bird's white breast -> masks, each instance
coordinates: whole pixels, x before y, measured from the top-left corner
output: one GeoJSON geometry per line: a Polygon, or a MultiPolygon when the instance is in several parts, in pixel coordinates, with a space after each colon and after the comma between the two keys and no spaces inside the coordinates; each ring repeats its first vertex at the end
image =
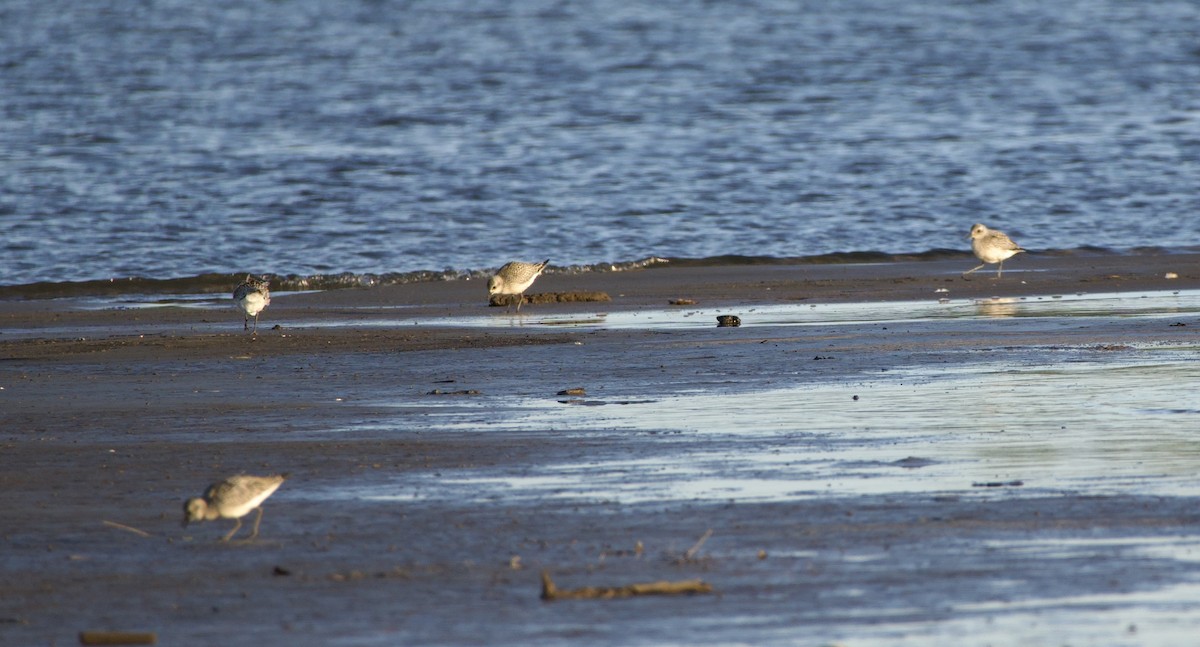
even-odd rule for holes
{"type": "Polygon", "coordinates": [[[239,307],[250,316],[254,316],[263,310],[269,302],[261,292],[250,292],[237,302],[239,307]]]}

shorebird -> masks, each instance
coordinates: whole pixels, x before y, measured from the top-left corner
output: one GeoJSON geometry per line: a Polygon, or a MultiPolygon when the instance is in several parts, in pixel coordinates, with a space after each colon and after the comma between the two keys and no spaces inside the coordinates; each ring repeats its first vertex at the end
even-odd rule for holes
{"type": "Polygon", "coordinates": [[[288,476],[287,474],[264,476],[239,475],[230,477],[209,486],[203,497],[195,497],[185,501],[183,525],[187,526],[189,522],[210,521],[220,518],[236,519],[236,526],[220,540],[228,542],[240,528],[242,523],[241,518],[253,510],[258,511],[252,532],[248,539],[253,539],[257,537],[262,515],[261,503],[274,493],[288,476]]]}
{"type": "Polygon", "coordinates": [[[256,334],[259,313],[270,304],[269,282],[265,276],[260,280],[255,278],[248,273],[246,279],[238,285],[233,293],[233,298],[238,308],[245,313],[244,330],[249,330],[248,318],[253,316],[255,320],[253,334],[256,334]]]}
{"type": "Polygon", "coordinates": [[[518,296],[517,307],[518,313],[523,302],[523,294],[543,271],[549,262],[548,259],[540,263],[530,263],[515,261],[503,265],[489,281],[488,286],[489,296],[514,294],[518,296]]]}
{"type": "Polygon", "coordinates": [[[972,250],[974,254],[983,263],[978,266],[963,273],[963,277],[991,263],[999,263],[997,277],[1001,277],[1003,261],[1018,253],[1026,251],[1014,242],[1003,232],[992,230],[982,224],[975,224],[970,231],[969,238],[972,242],[972,250]]]}

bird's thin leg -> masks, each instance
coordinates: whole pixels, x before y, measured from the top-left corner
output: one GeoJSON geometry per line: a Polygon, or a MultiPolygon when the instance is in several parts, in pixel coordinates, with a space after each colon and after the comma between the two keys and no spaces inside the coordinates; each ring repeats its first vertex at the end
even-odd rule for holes
{"type": "Polygon", "coordinates": [[[255,314],[255,322],[252,333],[254,335],[256,335],[258,319],[259,314],[255,314]]]}
{"type": "Polygon", "coordinates": [[[517,295],[517,305],[516,312],[520,313],[519,312],[522,304],[523,304],[524,298],[523,293],[521,293],[517,295]]]}
{"type": "Polygon", "coordinates": [[[263,513],[262,507],[257,507],[257,514],[252,533],[248,539],[254,539],[258,536],[259,526],[263,513]]]}
{"type": "Polygon", "coordinates": [[[998,280],[1001,277],[1002,273],[1003,260],[1000,260],[998,266],[998,271],[997,276],[998,280]]]}
{"type": "Polygon", "coordinates": [[[249,329],[248,319],[248,315],[247,314],[244,318],[244,331],[250,330],[249,329]]]}
{"type": "Polygon", "coordinates": [[[984,267],[985,267],[986,263],[985,263],[963,273],[962,275],[964,278],[969,274],[978,270],[984,267]]]}
{"type": "Polygon", "coordinates": [[[235,519],[236,523],[233,529],[221,539],[224,542],[228,542],[236,533],[240,529],[242,521],[239,517],[238,519],[235,519]]]}

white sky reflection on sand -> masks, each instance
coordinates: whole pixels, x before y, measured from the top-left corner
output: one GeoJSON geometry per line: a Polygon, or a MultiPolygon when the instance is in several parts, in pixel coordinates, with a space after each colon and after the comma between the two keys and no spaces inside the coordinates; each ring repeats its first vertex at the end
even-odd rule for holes
{"type": "Polygon", "coordinates": [[[1200,399],[1196,395],[1195,351],[1172,349],[1129,354],[1119,358],[1013,367],[998,361],[931,370],[926,367],[892,370],[886,379],[868,382],[813,384],[762,392],[726,394],[685,394],[649,402],[604,406],[574,406],[544,399],[524,401],[502,420],[488,424],[493,431],[552,429],[561,434],[647,433],[657,437],[658,449],[640,457],[541,466],[535,475],[506,475],[447,470],[420,487],[422,497],[455,496],[484,491],[503,498],[561,497],[634,503],[653,501],[722,499],[776,501],[810,497],[923,492],[981,496],[994,492],[1070,491],[1088,494],[1200,495],[1200,482],[1194,477],[1200,454],[1193,432],[1200,419],[1200,399]],[[702,435],[705,443],[689,443],[702,435]]]}
{"type": "Polygon", "coordinates": [[[593,313],[566,316],[538,314],[535,309],[518,316],[511,313],[497,313],[491,316],[454,319],[452,325],[577,327],[612,329],[674,329],[715,327],[715,316],[735,313],[741,318],[743,326],[817,325],[917,322],[950,319],[1029,317],[1165,317],[1200,313],[1200,292],[1192,290],[1136,293],[1086,293],[1004,298],[938,300],[940,296],[934,293],[929,301],[903,301],[863,303],[813,303],[714,308],[698,306],[659,310],[606,312],[600,303],[593,313]]]}

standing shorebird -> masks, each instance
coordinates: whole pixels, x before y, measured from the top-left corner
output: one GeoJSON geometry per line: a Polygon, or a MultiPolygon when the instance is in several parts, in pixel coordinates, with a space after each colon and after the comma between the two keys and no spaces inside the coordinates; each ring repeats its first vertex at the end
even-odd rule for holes
{"type": "Polygon", "coordinates": [[[262,515],[261,503],[274,493],[288,476],[287,474],[269,476],[236,475],[210,485],[203,497],[190,498],[184,502],[184,513],[183,526],[187,526],[189,522],[210,521],[220,518],[231,518],[236,520],[236,526],[220,540],[227,542],[241,527],[241,518],[253,510],[258,511],[252,532],[248,539],[253,539],[257,537],[262,515]]]}
{"type": "Polygon", "coordinates": [[[517,311],[519,311],[524,299],[523,294],[533,283],[549,263],[549,259],[539,263],[530,263],[515,261],[504,264],[488,282],[488,291],[490,298],[499,295],[517,295],[517,311]]]}
{"type": "Polygon", "coordinates": [[[974,254],[983,263],[978,266],[963,273],[963,277],[991,263],[999,263],[997,277],[1001,277],[1003,261],[1021,252],[1026,251],[1014,242],[1003,232],[992,230],[982,224],[975,224],[970,231],[969,238],[972,242],[972,250],[974,254]]]}
{"type": "Polygon", "coordinates": [[[256,334],[259,313],[270,304],[269,282],[265,276],[261,279],[257,279],[248,273],[246,279],[233,291],[233,298],[238,308],[245,313],[244,330],[249,330],[248,318],[253,316],[255,320],[253,334],[256,334]]]}

